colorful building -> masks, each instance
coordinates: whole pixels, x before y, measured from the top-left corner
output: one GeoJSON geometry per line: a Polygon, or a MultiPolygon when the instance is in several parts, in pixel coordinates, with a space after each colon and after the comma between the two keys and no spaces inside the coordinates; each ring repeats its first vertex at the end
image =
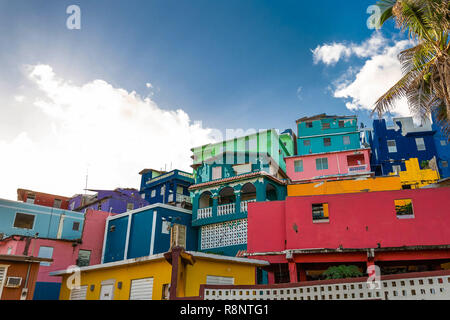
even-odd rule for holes
{"type": "MultiPolygon", "coordinates": [[[[64,284],[61,291],[60,300],[172,300],[198,296],[202,284],[228,284],[243,285],[255,284],[255,273],[256,267],[267,266],[267,262],[258,260],[223,256],[190,251],[186,251],[178,246],[169,252],[132,259],[81,268],[80,287],[71,289],[64,284]]],[[[52,275],[62,277],[62,282],[66,284],[69,276],[73,274],[65,270],[53,272],[52,275]]]]}
{"type": "Polygon", "coordinates": [[[387,128],[385,119],[373,120],[373,131],[365,131],[369,135],[368,140],[372,150],[371,167],[377,176],[384,175],[394,172],[398,172],[405,169],[405,160],[416,157],[421,165],[423,161],[428,161],[437,155],[434,139],[435,130],[432,130],[431,121],[426,121],[420,126],[416,126],[410,116],[403,118],[393,118],[394,126],[387,128]]]}
{"type": "Polygon", "coordinates": [[[148,202],[142,198],[138,190],[133,188],[117,188],[113,190],[99,190],[91,189],[87,190],[96,193],[92,195],[77,195],[71,198],[69,202],[69,208],[70,210],[86,212],[88,209],[116,213],[121,213],[146,206],[148,202]]]}
{"type": "Polygon", "coordinates": [[[296,121],[298,130],[297,147],[297,155],[301,156],[311,154],[335,152],[336,151],[355,150],[361,148],[360,139],[360,135],[358,129],[357,116],[332,116],[324,114],[320,114],[312,117],[305,117],[301,118],[296,121]]]}
{"type": "Polygon", "coordinates": [[[287,174],[291,181],[304,181],[322,179],[332,180],[347,177],[363,176],[370,177],[372,174],[370,166],[370,149],[355,149],[357,150],[339,151],[323,153],[317,153],[300,156],[285,157],[287,174]]]}
{"type": "Polygon", "coordinates": [[[24,189],[19,188],[17,191],[17,200],[23,202],[44,206],[57,208],[64,209],[68,209],[69,201],[70,198],[62,196],[35,191],[24,189]]]}
{"type": "Polygon", "coordinates": [[[249,204],[248,221],[248,238],[247,257],[270,261],[269,283],[280,282],[294,282],[315,279],[329,267],[344,264],[357,266],[364,273],[367,267],[374,264],[380,267],[382,274],[403,272],[435,270],[445,267],[450,261],[450,221],[448,217],[450,210],[449,187],[352,193],[327,195],[288,197],[285,201],[255,203],[249,204]]]}
{"type": "Polygon", "coordinates": [[[14,235],[0,240],[0,254],[6,254],[18,256],[30,256],[42,258],[52,259],[52,262],[41,262],[36,281],[33,300],[58,300],[61,284],[59,278],[49,276],[49,272],[65,269],[71,265],[86,266],[100,263],[102,251],[106,218],[110,215],[106,212],[88,210],[85,215],[85,222],[83,227],[81,239],[68,240],[64,239],[60,239],[38,238],[14,235]]]}
{"type": "Polygon", "coordinates": [[[450,161],[450,143],[449,138],[445,135],[441,126],[437,120],[434,117],[433,120],[432,129],[436,132],[434,136],[434,140],[437,153],[437,163],[439,170],[441,178],[446,178],[450,177],[450,169],[449,165],[450,161]]]}
{"type": "Polygon", "coordinates": [[[194,182],[193,174],[178,170],[173,170],[169,172],[159,171],[151,169],[144,169],[139,173],[141,176],[141,181],[140,192],[143,198],[150,204],[160,203],[173,205],[186,208],[187,209],[192,209],[189,188],[194,182]]]}
{"type": "Polygon", "coordinates": [[[8,255],[0,254],[0,300],[31,300],[33,296],[40,263],[49,263],[53,260],[50,259],[19,255],[8,255]]]}
{"type": "Polygon", "coordinates": [[[85,219],[82,213],[50,207],[27,203],[8,200],[0,199],[0,238],[4,238],[13,235],[21,235],[34,237],[36,234],[40,238],[62,239],[71,240],[80,239],[85,219]]]}
{"type": "Polygon", "coordinates": [[[275,130],[268,130],[233,139],[192,149],[194,162],[195,184],[190,187],[193,209],[192,226],[199,227],[199,238],[198,249],[202,251],[234,256],[246,250],[247,228],[247,206],[249,202],[262,201],[283,200],[286,196],[286,165],[284,161],[285,157],[292,155],[294,145],[291,133],[282,134],[282,140],[275,130]],[[290,144],[287,140],[290,136],[292,140],[290,144]]]}
{"type": "Polygon", "coordinates": [[[109,217],[106,223],[103,245],[102,263],[106,263],[141,257],[166,252],[175,244],[190,250],[197,250],[197,231],[191,227],[192,214],[190,210],[159,203],[157,203],[146,207],[109,217]]]}

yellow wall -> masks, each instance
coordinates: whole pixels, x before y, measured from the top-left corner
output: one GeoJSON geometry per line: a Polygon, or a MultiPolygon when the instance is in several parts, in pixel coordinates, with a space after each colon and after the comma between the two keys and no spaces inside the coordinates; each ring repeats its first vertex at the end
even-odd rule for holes
{"type": "Polygon", "coordinates": [[[187,279],[185,287],[185,296],[189,297],[199,295],[200,284],[206,284],[206,279],[208,275],[213,276],[234,277],[234,285],[255,285],[255,266],[248,264],[220,261],[196,257],[195,258],[196,261],[194,265],[187,265],[186,270],[187,279]]]}
{"type": "Polygon", "coordinates": [[[401,171],[399,174],[401,181],[402,185],[411,185],[412,188],[417,188],[425,186],[429,184],[437,182],[439,179],[439,174],[435,170],[429,169],[425,169],[421,170],[419,165],[418,158],[412,158],[405,161],[406,171],[401,171]]]}
{"type": "MultiPolygon", "coordinates": [[[[160,300],[162,297],[162,290],[163,284],[170,283],[171,279],[172,266],[165,259],[141,262],[139,264],[118,266],[111,268],[105,268],[81,272],[81,286],[88,285],[87,300],[98,300],[100,296],[101,282],[105,280],[116,279],[113,300],[129,300],[131,280],[144,278],[153,277],[153,300],[160,300]],[[122,280],[122,289],[117,289],[117,283],[122,280]],[[96,285],[94,291],[89,291],[92,284],[96,285]]],[[[234,284],[239,285],[255,285],[255,265],[216,260],[202,257],[194,257],[195,261],[194,265],[187,264],[182,273],[178,293],[178,297],[185,296],[190,297],[199,295],[200,284],[206,284],[206,275],[234,277],[234,284]]],[[[66,285],[67,276],[63,276],[60,296],[60,300],[69,300],[70,296],[70,291],[66,285]]]]}
{"type": "MultiPolygon", "coordinates": [[[[171,277],[171,266],[163,257],[162,259],[144,262],[138,264],[121,266],[110,268],[106,268],[88,271],[83,271],[81,274],[81,286],[88,285],[86,300],[99,300],[100,294],[101,282],[105,280],[112,279],[116,280],[113,299],[116,300],[129,300],[131,280],[145,278],[153,277],[153,300],[161,300],[162,296],[162,288],[163,284],[170,283],[171,277]],[[122,280],[122,289],[117,289],[117,283],[122,280]],[[93,283],[95,287],[94,291],[90,291],[90,287],[93,283]]],[[[67,288],[66,283],[67,276],[64,276],[61,288],[60,296],[60,300],[69,300],[70,296],[70,290],[67,288]]]]}
{"type": "Polygon", "coordinates": [[[301,184],[293,184],[287,186],[288,196],[297,196],[318,195],[362,192],[373,191],[400,190],[402,187],[400,177],[396,176],[384,177],[368,178],[364,180],[349,180],[331,181],[317,182],[301,184]]]}

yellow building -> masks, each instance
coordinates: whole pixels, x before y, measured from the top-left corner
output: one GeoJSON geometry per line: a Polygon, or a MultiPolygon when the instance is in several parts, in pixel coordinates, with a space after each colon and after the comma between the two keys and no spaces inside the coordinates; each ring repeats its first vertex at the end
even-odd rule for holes
{"type": "Polygon", "coordinates": [[[69,289],[68,284],[75,284],[76,274],[69,270],[51,272],[52,276],[62,276],[62,282],[60,294],[60,300],[150,300],[172,299],[199,296],[200,284],[220,284],[255,285],[256,267],[266,266],[270,264],[265,261],[243,258],[223,256],[198,252],[186,252],[181,248],[174,248],[171,252],[133,259],[84,267],[80,268],[80,280],[78,288],[69,289]]]}
{"type": "MultiPolygon", "coordinates": [[[[430,169],[421,169],[417,158],[412,158],[405,161],[406,171],[400,171],[399,175],[402,185],[409,186],[413,189],[422,187],[438,181],[439,179],[439,174],[437,171],[430,169]]],[[[395,175],[391,173],[390,175],[395,175]]]]}

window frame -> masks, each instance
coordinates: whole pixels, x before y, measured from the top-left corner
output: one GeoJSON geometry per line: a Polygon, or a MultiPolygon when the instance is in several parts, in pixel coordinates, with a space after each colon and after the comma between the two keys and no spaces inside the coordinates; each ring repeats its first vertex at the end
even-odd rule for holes
{"type": "Polygon", "coordinates": [[[396,143],[396,140],[387,140],[386,143],[387,143],[388,153],[397,153],[398,151],[396,143]],[[389,146],[389,142],[394,142],[394,145],[393,146],[389,146]],[[395,148],[395,151],[391,151],[390,147],[391,148],[395,148]]]}
{"type": "MultiPolygon", "coordinates": [[[[397,219],[414,219],[415,217],[414,211],[413,200],[408,198],[409,199],[394,199],[394,209],[397,219]],[[410,214],[399,214],[399,209],[396,207],[400,207],[397,205],[397,201],[408,201],[410,202],[411,212],[410,214]]],[[[407,206],[408,204],[404,205],[402,206],[407,206]]]]}
{"type": "Polygon", "coordinates": [[[85,266],[89,266],[90,265],[90,261],[92,256],[92,250],[82,249],[81,248],[78,252],[78,257],[76,263],[77,261],[77,266],[81,267],[85,266]],[[79,263],[80,263],[80,253],[81,251],[85,252],[89,252],[88,264],[86,265],[81,266],[79,263]]]}
{"type": "Polygon", "coordinates": [[[323,138],[323,141],[324,147],[330,147],[331,145],[331,138],[323,138]]]}
{"type": "MultiPolygon", "coordinates": [[[[44,258],[53,259],[54,249],[54,247],[48,246],[40,246],[38,252],[38,257],[40,258],[44,258]],[[51,253],[50,257],[45,256],[41,256],[41,249],[43,248],[47,248],[51,249],[51,253]]],[[[40,261],[40,266],[51,266],[52,262],[48,262],[42,261],[41,263],[40,261]]]]}
{"type": "Polygon", "coordinates": [[[329,214],[329,204],[327,203],[312,203],[311,206],[312,222],[315,223],[327,223],[330,221],[329,214]],[[314,210],[316,206],[321,206],[322,218],[315,218],[315,210],[314,210]]]}
{"type": "Polygon", "coordinates": [[[316,158],[316,170],[319,171],[327,170],[329,169],[328,162],[328,157],[325,157],[321,158],[316,158]],[[326,168],[324,168],[324,159],[326,163],[326,168]],[[320,169],[319,166],[319,161],[320,163],[320,169]]]}
{"type": "Polygon", "coordinates": [[[311,146],[311,140],[307,139],[304,139],[303,142],[303,146],[307,147],[311,146]]]}
{"type": "Polygon", "coordinates": [[[349,135],[345,135],[344,137],[343,135],[343,145],[349,145],[351,144],[351,140],[349,135]],[[348,141],[348,143],[346,143],[346,137],[348,141]]]}
{"type": "Polygon", "coordinates": [[[303,161],[302,159],[297,159],[299,160],[294,160],[294,172],[304,172],[303,161]],[[300,162],[301,164],[301,166],[297,166],[296,163],[297,163],[300,162]],[[301,170],[297,170],[297,168],[301,168],[301,170]]]}
{"type": "Polygon", "coordinates": [[[214,166],[216,167],[212,167],[211,172],[211,180],[217,180],[222,179],[222,167],[220,166],[214,166]],[[216,177],[216,176],[219,171],[220,169],[220,172],[219,177],[216,177]]]}
{"type": "Polygon", "coordinates": [[[79,231],[80,229],[81,223],[78,221],[74,221],[72,225],[72,231],[79,231]],[[77,224],[77,229],[75,229],[75,224],[77,224]]]}
{"type": "Polygon", "coordinates": [[[36,219],[36,215],[34,214],[20,212],[16,212],[15,215],[13,223],[13,228],[21,229],[32,230],[33,230],[35,225],[36,219]],[[17,215],[20,215],[18,214],[23,215],[32,216],[33,218],[32,226],[31,228],[27,228],[21,227],[16,226],[17,215]]]}
{"type": "Polygon", "coordinates": [[[424,138],[422,137],[419,137],[415,138],[415,140],[417,151],[426,151],[426,147],[424,138]],[[422,142],[419,146],[418,141],[418,140],[422,142]],[[419,147],[420,145],[420,149],[419,147]]]}

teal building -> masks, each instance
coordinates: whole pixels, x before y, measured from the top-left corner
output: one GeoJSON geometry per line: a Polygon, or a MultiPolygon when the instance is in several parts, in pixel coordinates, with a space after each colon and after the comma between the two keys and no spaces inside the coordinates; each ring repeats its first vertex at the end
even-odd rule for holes
{"type": "Polygon", "coordinates": [[[359,149],[361,148],[360,137],[356,116],[330,116],[325,114],[321,114],[311,117],[304,117],[296,121],[298,131],[297,146],[297,155],[304,155],[359,149]]]}
{"type": "Polygon", "coordinates": [[[295,139],[291,131],[285,131],[280,135],[272,129],[192,149],[194,162],[193,166],[195,183],[189,187],[193,207],[192,216],[192,227],[198,227],[198,251],[234,256],[246,251],[247,245],[247,210],[250,203],[257,201],[266,201],[285,200],[287,193],[286,189],[287,179],[284,158],[294,154],[295,139]]]}

